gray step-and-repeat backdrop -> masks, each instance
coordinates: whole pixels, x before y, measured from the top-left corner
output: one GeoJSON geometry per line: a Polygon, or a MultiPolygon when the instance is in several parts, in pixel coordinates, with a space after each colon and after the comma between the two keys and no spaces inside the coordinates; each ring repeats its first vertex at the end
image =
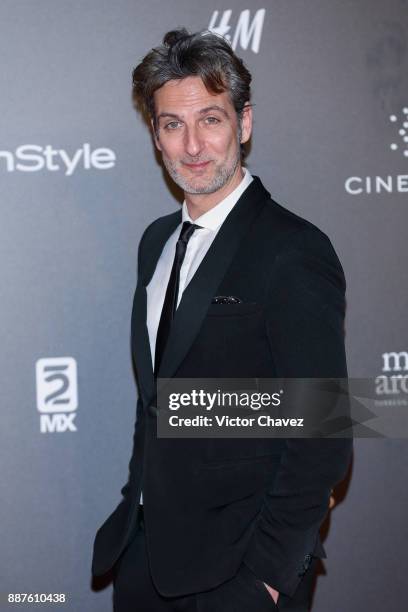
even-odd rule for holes
{"type": "MultiPolygon", "coordinates": [[[[186,0],[130,0],[108,1],[3,0],[0,5],[0,160],[1,206],[0,243],[2,332],[1,353],[1,432],[0,575],[1,609],[40,609],[41,604],[7,604],[6,593],[66,593],[65,610],[75,612],[110,612],[113,587],[92,585],[90,567],[94,532],[118,503],[130,457],[136,398],[130,351],[130,314],[136,278],[136,257],[139,238],[149,221],[180,206],[169,190],[146,129],[130,102],[131,70],[149,49],[160,42],[165,31],[182,24],[193,31],[209,27],[226,36],[253,72],[255,123],[248,168],[260,177],[277,201],[320,226],[330,237],[344,266],[348,283],[347,346],[350,376],[408,375],[407,241],[408,171],[408,4],[407,0],[308,0],[284,0],[192,3],[186,0]]],[[[322,529],[328,557],[320,568],[313,608],[315,612],[407,611],[408,556],[408,441],[403,439],[358,439],[349,478],[336,493],[337,504],[322,529]]],[[[388,399],[405,401],[401,387],[388,399]]]]}

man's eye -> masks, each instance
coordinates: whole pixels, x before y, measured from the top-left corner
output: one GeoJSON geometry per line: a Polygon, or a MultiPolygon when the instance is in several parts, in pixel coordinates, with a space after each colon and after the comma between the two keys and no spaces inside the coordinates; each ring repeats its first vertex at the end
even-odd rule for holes
{"type": "Polygon", "coordinates": [[[177,121],[172,121],[165,125],[165,129],[167,129],[172,130],[177,128],[179,124],[179,122],[177,121]]]}
{"type": "Polygon", "coordinates": [[[215,124],[220,123],[220,120],[218,118],[211,116],[207,117],[206,117],[205,121],[209,124],[215,124]]]}

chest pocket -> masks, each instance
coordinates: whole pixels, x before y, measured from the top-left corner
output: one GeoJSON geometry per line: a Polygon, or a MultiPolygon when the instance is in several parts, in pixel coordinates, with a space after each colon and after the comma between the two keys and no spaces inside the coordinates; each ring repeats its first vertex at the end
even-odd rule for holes
{"type": "Polygon", "coordinates": [[[253,314],[259,314],[263,311],[263,306],[256,302],[243,302],[245,303],[219,304],[210,304],[207,312],[207,316],[216,317],[226,317],[233,316],[238,317],[245,316],[253,314]]]}

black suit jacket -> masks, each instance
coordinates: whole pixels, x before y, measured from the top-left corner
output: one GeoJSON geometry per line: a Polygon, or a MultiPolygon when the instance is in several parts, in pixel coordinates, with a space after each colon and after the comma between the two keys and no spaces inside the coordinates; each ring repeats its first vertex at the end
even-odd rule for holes
{"type": "MultiPolygon", "coordinates": [[[[133,450],[127,483],[122,490],[123,500],[96,533],[92,570],[95,576],[110,570],[134,532],[141,487],[143,491],[146,536],[153,580],[161,595],[177,596],[209,589],[232,577],[244,562],[260,579],[290,597],[294,593],[313,556],[325,557],[318,530],[327,512],[331,488],[345,476],[353,445],[349,439],[196,439],[157,439],[155,410],[156,394],[146,321],[146,289],[164,245],[181,220],[181,210],[156,220],[146,230],[139,245],[138,278],[132,313],[132,347],[139,392],[133,450]]],[[[328,237],[317,227],[273,201],[257,176],[253,179],[228,216],[181,299],[159,371],[158,378],[347,377],[344,341],[345,281],[342,267],[328,237]],[[233,295],[242,298],[242,304],[211,305],[213,295],[233,295]]]]}

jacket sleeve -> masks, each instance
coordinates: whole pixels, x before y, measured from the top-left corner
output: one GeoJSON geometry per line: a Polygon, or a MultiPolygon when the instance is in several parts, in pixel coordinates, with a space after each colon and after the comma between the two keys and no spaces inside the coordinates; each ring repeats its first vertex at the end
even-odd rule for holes
{"type": "MultiPolygon", "coordinates": [[[[278,378],[347,378],[344,338],[345,282],[343,270],[330,241],[324,233],[312,226],[292,234],[285,249],[280,252],[272,266],[267,303],[267,335],[278,378]]],[[[345,477],[352,453],[352,440],[345,438],[288,438],[278,471],[271,490],[267,491],[243,560],[257,577],[280,592],[292,597],[313,556],[320,526],[328,510],[331,489],[345,477]]]]}
{"type": "MultiPolygon", "coordinates": [[[[122,487],[121,492],[122,496],[126,499],[129,495],[133,480],[141,469],[141,465],[142,455],[143,429],[144,419],[143,405],[140,396],[137,401],[136,414],[133,436],[132,452],[128,470],[128,478],[126,484],[122,487]]],[[[143,258],[145,239],[149,229],[153,224],[152,222],[145,230],[140,240],[138,249],[137,270],[137,282],[139,282],[142,275],[143,263],[143,258]]],[[[133,301],[131,320],[133,322],[133,310],[135,307],[135,301],[133,301]]],[[[133,330],[131,330],[131,338],[133,335],[133,330]]]]}
{"type": "Polygon", "coordinates": [[[137,460],[142,461],[139,453],[143,440],[143,422],[142,403],[139,397],[137,401],[136,419],[134,428],[132,450],[131,458],[129,463],[128,472],[128,478],[126,483],[121,490],[121,495],[126,499],[130,492],[133,480],[135,478],[137,471],[137,460]]]}

